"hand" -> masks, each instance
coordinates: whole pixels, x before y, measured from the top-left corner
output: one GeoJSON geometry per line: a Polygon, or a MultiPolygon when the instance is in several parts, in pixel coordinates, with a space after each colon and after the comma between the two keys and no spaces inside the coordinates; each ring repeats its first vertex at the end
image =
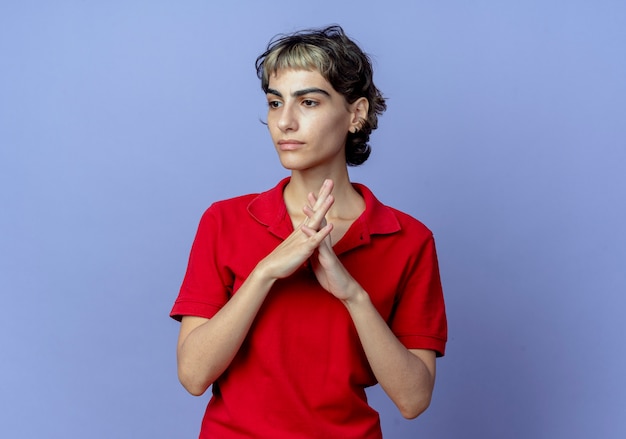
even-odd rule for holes
{"type": "Polygon", "coordinates": [[[288,237],[265,258],[260,262],[258,268],[262,269],[272,279],[286,278],[292,274],[308,259],[312,256],[322,241],[329,236],[333,226],[325,222],[325,216],[335,200],[332,195],[333,184],[331,180],[326,180],[321,187],[317,197],[310,193],[310,199],[316,200],[312,204],[315,213],[306,214],[308,206],[304,206],[305,213],[305,219],[288,237]]]}
{"type": "MultiPolygon", "coordinates": [[[[339,260],[332,247],[332,242],[330,233],[324,237],[311,257],[311,262],[313,270],[320,285],[340,300],[347,301],[355,297],[361,289],[358,284],[339,260]]],[[[304,212],[308,219],[318,218],[319,213],[316,209],[321,199],[310,192],[308,199],[309,205],[305,206],[304,212]]],[[[307,236],[311,237],[315,236],[316,231],[307,224],[302,226],[302,230],[307,236]]],[[[326,220],[324,217],[321,223],[321,227],[327,227],[326,220]]]]}

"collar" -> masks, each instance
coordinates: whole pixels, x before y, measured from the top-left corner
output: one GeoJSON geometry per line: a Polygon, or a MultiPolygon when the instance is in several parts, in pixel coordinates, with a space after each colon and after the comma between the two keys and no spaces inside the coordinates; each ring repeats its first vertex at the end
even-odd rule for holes
{"type": "MultiPolygon", "coordinates": [[[[369,243],[372,235],[389,234],[402,230],[400,224],[393,210],[381,203],[365,185],[353,183],[354,188],[361,194],[365,202],[365,210],[354,222],[341,240],[334,246],[335,252],[339,254],[361,245],[369,243]]],[[[249,214],[257,221],[267,227],[269,232],[282,239],[286,239],[293,230],[292,223],[287,211],[283,196],[283,190],[291,178],[287,177],[282,180],[273,188],[256,196],[247,207],[249,214]]]]}

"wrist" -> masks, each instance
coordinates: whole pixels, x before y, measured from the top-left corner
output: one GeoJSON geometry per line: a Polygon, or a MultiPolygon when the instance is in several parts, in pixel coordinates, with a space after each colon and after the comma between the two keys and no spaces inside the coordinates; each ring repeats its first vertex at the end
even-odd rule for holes
{"type": "Polygon", "coordinates": [[[355,281],[348,289],[346,297],[342,300],[344,304],[349,310],[353,310],[370,302],[370,298],[366,291],[357,283],[355,281]]]}
{"type": "Polygon", "coordinates": [[[272,276],[270,268],[262,259],[252,271],[248,277],[248,279],[257,284],[263,285],[269,287],[278,279],[276,276],[272,276]]]}

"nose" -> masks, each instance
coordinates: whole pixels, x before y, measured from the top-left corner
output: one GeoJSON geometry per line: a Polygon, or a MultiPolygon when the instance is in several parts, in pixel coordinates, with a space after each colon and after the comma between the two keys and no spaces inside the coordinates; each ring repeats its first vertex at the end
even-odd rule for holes
{"type": "Polygon", "coordinates": [[[298,125],[297,122],[297,118],[293,106],[287,103],[282,106],[280,113],[277,123],[279,129],[284,132],[293,131],[297,130],[298,125]]]}

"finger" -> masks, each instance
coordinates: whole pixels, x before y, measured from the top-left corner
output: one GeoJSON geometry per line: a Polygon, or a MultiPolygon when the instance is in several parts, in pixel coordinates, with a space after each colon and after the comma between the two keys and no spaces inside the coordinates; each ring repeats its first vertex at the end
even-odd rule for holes
{"type": "Polygon", "coordinates": [[[316,211],[309,205],[303,206],[303,212],[307,217],[311,218],[316,215],[322,217],[326,214],[334,202],[334,197],[331,195],[329,195],[324,204],[319,207],[316,211]]]}
{"type": "Polygon", "coordinates": [[[318,232],[317,232],[309,227],[303,228],[303,232],[311,239],[315,240],[315,248],[318,254],[318,258],[321,258],[320,261],[323,259],[328,261],[332,261],[336,256],[332,247],[332,243],[330,237],[330,232],[332,229],[332,224],[328,224],[318,232]],[[328,233],[324,236],[322,234],[326,232],[328,229],[328,233]],[[317,240],[321,238],[318,243],[317,240]]]}
{"type": "Polygon", "coordinates": [[[303,213],[306,215],[306,219],[303,224],[309,226],[314,229],[318,229],[324,226],[326,221],[325,217],[334,202],[334,198],[332,195],[328,195],[328,196],[322,205],[319,206],[316,210],[307,205],[303,207],[303,213]]]}
{"type": "Polygon", "coordinates": [[[321,186],[317,196],[313,195],[314,194],[309,194],[309,201],[311,198],[315,199],[312,205],[314,210],[316,210],[324,203],[326,198],[330,195],[333,189],[334,185],[333,181],[330,179],[326,179],[321,186]]]}
{"type": "Polygon", "coordinates": [[[305,215],[305,219],[302,224],[303,225],[309,225],[310,222],[315,213],[309,205],[303,207],[303,212],[305,215]]]}
{"type": "Polygon", "coordinates": [[[312,210],[317,202],[317,197],[311,192],[310,192],[307,197],[308,205],[312,210]]]}
{"type": "Polygon", "coordinates": [[[317,195],[310,191],[307,195],[307,201],[309,202],[309,206],[312,210],[316,210],[320,208],[326,201],[326,200],[331,193],[333,189],[334,185],[332,180],[326,179],[322,185],[317,195]]]}
{"type": "Polygon", "coordinates": [[[321,226],[321,222],[334,202],[334,198],[331,193],[334,186],[332,179],[326,179],[321,186],[317,196],[312,192],[307,193],[307,200],[309,204],[303,206],[303,211],[305,215],[305,218],[301,224],[310,226],[314,229],[319,229],[321,226]]]}
{"type": "Polygon", "coordinates": [[[319,208],[319,203],[317,203],[318,199],[312,192],[308,192],[307,199],[308,203],[303,207],[303,211],[306,216],[302,224],[307,225],[315,214],[315,210],[319,208]]]}
{"type": "Polygon", "coordinates": [[[315,247],[317,247],[323,242],[325,238],[329,236],[331,231],[332,231],[333,227],[332,223],[327,224],[318,231],[306,225],[301,228],[302,232],[311,240],[315,247]]]}

